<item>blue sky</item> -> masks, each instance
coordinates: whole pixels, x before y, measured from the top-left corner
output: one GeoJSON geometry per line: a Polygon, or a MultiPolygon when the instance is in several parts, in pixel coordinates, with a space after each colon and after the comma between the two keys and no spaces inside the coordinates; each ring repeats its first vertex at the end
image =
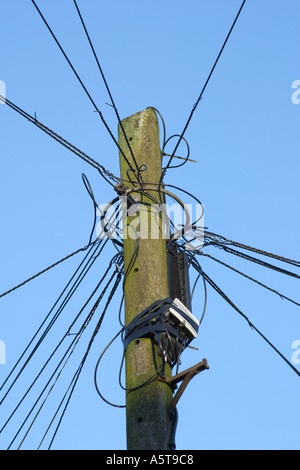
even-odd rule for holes
{"type": "MultiPolygon", "coordinates": [[[[196,195],[205,205],[205,225],[212,231],[233,240],[293,259],[300,260],[299,234],[300,106],[292,102],[292,83],[300,79],[299,55],[300,6],[298,0],[249,0],[246,5],[186,133],[193,159],[198,161],[168,172],[166,182],[183,188],[196,195]]],[[[78,1],[120,115],[124,118],[149,106],[155,106],[165,119],[168,136],[181,132],[240,6],[240,1],[115,1],[78,1]]],[[[215,291],[208,287],[207,312],[194,345],[200,351],[188,350],[183,353],[181,371],[207,357],[210,369],[193,380],[178,404],[179,420],[176,437],[177,449],[299,449],[300,433],[299,378],[287,365],[215,291]]],[[[93,207],[80,175],[86,173],[99,204],[109,202],[116,194],[96,171],[6,106],[0,104],[1,152],[0,294],[87,243],[93,221],[93,207]]],[[[3,0],[1,7],[0,80],[6,83],[6,97],[78,147],[119,176],[119,158],[117,149],[36,11],[31,1],[3,0]]],[[[106,405],[96,393],[93,380],[94,368],[100,354],[119,329],[118,315],[121,293],[119,289],[105,317],[53,445],[52,449],[125,449],[125,411],[106,405]]],[[[5,345],[5,364],[0,364],[0,380],[4,380],[85,255],[81,253],[0,300],[0,339],[5,345]]],[[[291,345],[300,338],[299,307],[284,300],[210,260],[199,259],[203,268],[266,337],[291,361],[295,351],[291,345]]],[[[118,125],[113,109],[105,104],[109,100],[71,0],[39,0],[38,4],[115,135],[118,125]]],[[[104,272],[116,249],[108,244],[53,330],[1,406],[1,424],[5,422],[104,272]]],[[[83,354],[96,323],[88,330],[23,444],[24,450],[37,448],[83,354]]],[[[298,280],[210,248],[207,252],[299,302],[298,280]]],[[[116,341],[101,362],[99,379],[104,395],[113,402],[123,404],[125,396],[117,383],[123,345],[116,341]]],[[[28,395],[0,435],[0,449],[7,448],[55,367],[55,360],[28,395]]],[[[202,315],[203,289],[199,283],[193,301],[193,315],[202,315]]],[[[34,417],[33,411],[11,448],[18,447],[34,417]]],[[[42,448],[47,448],[51,434],[43,442],[42,448]]]]}

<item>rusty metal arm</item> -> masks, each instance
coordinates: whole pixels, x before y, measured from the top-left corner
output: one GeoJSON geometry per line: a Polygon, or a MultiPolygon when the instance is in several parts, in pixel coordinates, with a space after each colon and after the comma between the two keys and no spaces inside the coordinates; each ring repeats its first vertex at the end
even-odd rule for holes
{"type": "Polygon", "coordinates": [[[182,382],[171,403],[168,409],[168,413],[170,417],[174,417],[174,411],[179,400],[187,386],[193,377],[203,371],[210,369],[205,358],[201,362],[190,368],[176,375],[171,377],[159,376],[158,380],[163,382],[167,384],[172,388],[173,392],[177,387],[178,382],[182,382]]]}

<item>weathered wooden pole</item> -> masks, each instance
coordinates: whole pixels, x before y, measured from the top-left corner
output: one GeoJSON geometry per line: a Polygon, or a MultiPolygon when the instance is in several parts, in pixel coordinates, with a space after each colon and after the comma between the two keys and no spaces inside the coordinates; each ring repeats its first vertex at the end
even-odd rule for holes
{"type": "MultiPolygon", "coordinates": [[[[173,396],[172,392],[169,386],[157,380],[156,373],[162,362],[162,358],[158,355],[156,346],[151,338],[142,338],[132,341],[127,347],[125,356],[126,368],[126,390],[127,450],[169,450],[170,441],[173,422],[168,415],[167,411],[173,396]],[[155,377],[151,383],[146,384],[151,377],[155,377]]],[[[124,288],[125,298],[125,324],[127,325],[141,312],[157,300],[165,298],[169,296],[166,242],[164,235],[164,229],[161,219],[151,213],[151,206],[146,203],[154,204],[153,200],[144,194],[136,192],[131,194],[135,201],[142,203],[139,210],[128,216],[124,225],[124,254],[125,276],[124,288]],[[159,230],[154,230],[156,237],[151,236],[151,224],[159,224],[159,230]]],[[[125,183],[128,188],[139,187],[136,177],[137,173],[136,164],[144,170],[141,174],[144,183],[159,183],[161,172],[161,158],[158,120],[155,112],[152,108],[148,108],[123,120],[119,130],[119,144],[127,159],[120,153],[120,161],[121,177],[125,180],[133,180],[125,183]],[[124,135],[124,130],[131,148],[131,153],[124,135]],[[128,161],[135,172],[129,171],[128,161]],[[135,158],[135,163],[132,154],[135,158]]],[[[147,184],[147,193],[158,199],[157,185],[152,186],[147,184]]],[[[171,376],[171,369],[168,365],[164,371],[165,376],[171,376]]]]}

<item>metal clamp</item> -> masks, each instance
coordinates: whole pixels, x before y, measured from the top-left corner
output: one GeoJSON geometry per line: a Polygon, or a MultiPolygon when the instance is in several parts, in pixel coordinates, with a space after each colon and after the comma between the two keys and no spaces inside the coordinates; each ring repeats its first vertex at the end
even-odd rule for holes
{"type": "Polygon", "coordinates": [[[177,383],[182,382],[171,403],[168,409],[168,413],[170,417],[173,417],[176,406],[179,400],[191,379],[196,375],[205,370],[210,369],[205,358],[201,362],[190,368],[172,377],[159,376],[158,380],[163,382],[167,384],[171,387],[173,391],[177,388],[177,383]]]}

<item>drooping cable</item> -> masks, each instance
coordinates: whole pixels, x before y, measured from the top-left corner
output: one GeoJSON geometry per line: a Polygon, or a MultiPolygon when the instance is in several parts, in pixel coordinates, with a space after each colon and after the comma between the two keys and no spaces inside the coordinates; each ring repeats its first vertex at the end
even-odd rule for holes
{"type": "Polygon", "coordinates": [[[202,314],[199,321],[199,327],[202,323],[206,312],[207,304],[207,292],[206,281],[204,277],[202,276],[202,272],[199,272],[194,284],[191,294],[191,301],[193,300],[194,292],[198,281],[200,277],[202,277],[204,289],[204,301],[202,314]]]}
{"type": "Polygon", "coordinates": [[[100,355],[97,361],[94,372],[94,382],[95,388],[98,394],[103,401],[111,406],[118,408],[126,408],[126,405],[123,405],[115,404],[110,401],[103,396],[103,395],[100,391],[99,385],[97,377],[100,363],[105,353],[112,344],[124,330],[123,326],[119,331],[108,344],[104,349],[100,355]]]}

